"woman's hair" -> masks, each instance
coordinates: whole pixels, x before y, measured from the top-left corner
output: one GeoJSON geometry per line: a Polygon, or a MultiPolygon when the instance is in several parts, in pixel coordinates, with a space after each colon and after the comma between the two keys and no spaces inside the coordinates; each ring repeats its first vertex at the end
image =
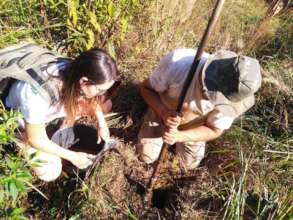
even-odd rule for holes
{"type": "Polygon", "coordinates": [[[118,73],[116,64],[112,57],[105,51],[97,48],[94,48],[87,51],[83,52],[66,67],[62,72],[62,76],[63,86],[61,92],[61,102],[64,106],[65,111],[67,115],[67,121],[71,123],[74,122],[76,115],[76,111],[78,107],[78,101],[77,97],[79,97],[81,93],[80,86],[80,80],[83,76],[88,78],[88,84],[102,84],[108,82],[112,80],[119,81],[118,73]]]}

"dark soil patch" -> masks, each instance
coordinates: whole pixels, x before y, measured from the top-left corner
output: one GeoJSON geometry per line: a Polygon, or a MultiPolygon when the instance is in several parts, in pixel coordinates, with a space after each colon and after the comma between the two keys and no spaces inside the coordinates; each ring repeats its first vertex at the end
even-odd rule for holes
{"type": "Polygon", "coordinates": [[[171,198],[170,192],[172,192],[172,189],[170,188],[160,188],[162,189],[157,189],[153,190],[152,201],[152,205],[153,207],[157,207],[159,209],[164,209],[166,205],[170,202],[170,198],[171,198]]]}

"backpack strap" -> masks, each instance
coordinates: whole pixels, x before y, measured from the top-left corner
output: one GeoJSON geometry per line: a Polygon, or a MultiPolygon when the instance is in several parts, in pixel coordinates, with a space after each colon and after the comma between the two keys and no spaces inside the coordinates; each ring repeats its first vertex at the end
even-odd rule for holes
{"type": "Polygon", "coordinates": [[[42,86],[44,83],[43,79],[42,79],[38,77],[37,78],[38,74],[31,70],[25,71],[29,74],[17,74],[24,71],[15,64],[13,64],[9,66],[9,67],[2,70],[0,70],[1,72],[0,80],[4,79],[8,77],[13,78],[18,80],[23,81],[30,83],[32,87],[34,87],[45,100],[49,103],[53,103],[54,97],[51,97],[49,91],[46,91],[42,86]]]}

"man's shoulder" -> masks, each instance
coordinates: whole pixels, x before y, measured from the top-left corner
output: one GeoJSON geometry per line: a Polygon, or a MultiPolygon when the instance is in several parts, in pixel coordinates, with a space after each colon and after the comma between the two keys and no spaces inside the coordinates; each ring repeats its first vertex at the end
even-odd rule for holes
{"type": "Polygon", "coordinates": [[[182,58],[191,57],[191,58],[195,56],[197,50],[196,49],[186,48],[178,48],[176,49],[175,49],[169,52],[165,55],[164,54],[163,59],[168,59],[174,62],[176,62],[182,59],[182,58]]]}
{"type": "Polygon", "coordinates": [[[197,48],[193,49],[194,48],[177,48],[173,50],[168,53],[172,53],[175,56],[195,56],[196,52],[197,52],[197,48]]]}
{"type": "Polygon", "coordinates": [[[223,103],[219,102],[215,107],[223,113],[223,114],[233,116],[234,118],[238,117],[250,109],[255,103],[255,99],[254,95],[251,95],[238,102],[226,101],[228,102],[223,103]]]}
{"type": "MultiPolygon", "coordinates": [[[[188,48],[178,48],[169,52],[164,56],[162,58],[160,62],[163,63],[176,64],[180,65],[181,64],[185,64],[192,63],[192,61],[193,61],[197,51],[197,47],[196,49],[188,48]]],[[[206,58],[210,55],[208,53],[204,52],[202,55],[202,59],[208,59],[206,58]]]]}

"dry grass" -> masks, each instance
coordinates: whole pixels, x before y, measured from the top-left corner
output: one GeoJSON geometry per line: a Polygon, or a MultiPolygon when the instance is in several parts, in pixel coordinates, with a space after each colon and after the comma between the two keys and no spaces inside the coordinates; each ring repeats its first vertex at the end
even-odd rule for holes
{"type": "MultiPolygon", "coordinates": [[[[174,48],[181,47],[194,47],[198,44],[214,2],[206,0],[197,0],[195,5],[190,5],[193,1],[176,1],[172,2],[162,0],[150,5],[138,19],[129,34],[127,46],[123,45],[120,53],[122,58],[119,62],[122,74],[125,78],[124,86],[114,104],[117,109],[130,112],[118,125],[114,125],[113,134],[119,136],[125,142],[121,150],[123,157],[114,153],[108,156],[97,172],[95,177],[86,184],[90,186],[89,202],[85,202],[81,212],[84,219],[88,216],[97,216],[101,219],[134,219],[138,217],[142,219],[253,219],[284,219],[292,209],[292,178],[289,164],[292,160],[291,136],[292,126],[289,115],[292,110],[291,98],[292,70],[287,68],[288,63],[287,59],[281,60],[264,59],[262,63],[264,68],[264,80],[263,87],[257,98],[257,105],[245,116],[240,118],[230,131],[216,141],[209,143],[207,156],[198,169],[188,173],[182,173],[178,167],[172,151],[156,186],[154,207],[144,207],[141,200],[141,193],[142,187],[150,176],[151,168],[137,161],[134,150],[136,136],[144,109],[143,102],[139,97],[135,85],[149,75],[161,55],[174,48]],[[183,11],[186,4],[190,6],[187,11],[183,11]]],[[[207,50],[212,52],[218,49],[231,49],[246,54],[246,46],[253,42],[254,47],[250,50],[250,54],[258,54],[257,50],[264,39],[269,39],[278,26],[260,24],[266,10],[264,2],[252,1],[227,1],[222,17],[210,42],[207,50]],[[256,41],[254,37],[256,32],[265,33],[256,41]]]]}
{"type": "Polygon", "coordinates": [[[194,48],[198,45],[215,1],[209,0],[160,0],[152,1],[137,14],[124,42],[120,45],[118,56],[119,69],[124,79],[120,92],[114,100],[114,110],[120,114],[110,119],[112,135],[120,139],[122,143],[117,152],[113,151],[109,152],[96,169],[94,175],[85,180],[76,177],[62,178],[59,182],[43,187],[44,193],[50,196],[51,202],[44,201],[35,195],[30,196],[32,206],[27,213],[38,213],[36,219],[61,219],[65,218],[80,219],[228,219],[289,219],[292,211],[292,142],[292,116],[293,111],[292,90],[293,82],[292,63],[292,33],[287,33],[290,27],[290,18],[278,17],[271,20],[262,20],[265,16],[267,7],[263,1],[253,0],[227,0],[220,20],[206,50],[211,53],[219,49],[227,49],[255,56],[262,62],[264,80],[262,89],[257,96],[257,104],[244,116],[237,120],[233,127],[220,138],[208,144],[208,152],[200,167],[189,173],[181,172],[171,151],[157,186],[155,207],[145,207],[141,200],[142,187],[150,176],[151,168],[137,160],[134,148],[143,113],[146,107],[138,92],[136,85],[150,74],[161,56],[172,49],[180,47],[190,47],[194,48]]]}
{"type": "MultiPolygon", "coordinates": [[[[172,152],[169,160],[161,174],[160,180],[156,187],[162,192],[157,194],[155,207],[142,207],[140,197],[137,188],[144,183],[150,172],[149,167],[144,166],[135,159],[134,153],[133,138],[129,143],[131,144],[126,157],[132,158],[128,168],[124,170],[124,174],[131,177],[136,182],[128,181],[128,192],[123,207],[127,210],[143,219],[147,218],[152,219],[166,218],[179,219],[253,219],[283,219],[292,209],[292,187],[290,173],[290,162],[292,162],[292,147],[290,149],[292,124],[288,115],[292,108],[291,100],[292,69],[285,67],[289,64],[287,58],[282,61],[264,58],[262,62],[264,69],[264,80],[263,87],[257,98],[257,105],[245,116],[241,118],[225,136],[209,144],[207,156],[198,170],[188,173],[181,173],[173,159],[172,152]]],[[[214,2],[205,0],[198,0],[194,6],[190,5],[185,14],[183,5],[194,1],[179,1],[176,8],[170,1],[161,1],[151,6],[146,10],[147,20],[143,15],[131,31],[128,43],[132,51],[120,51],[124,58],[119,62],[123,74],[128,81],[137,83],[149,75],[161,55],[172,49],[180,47],[194,47],[198,44],[214,2]]],[[[278,22],[267,25],[261,22],[266,12],[266,5],[260,1],[227,1],[222,17],[210,42],[207,50],[212,52],[218,49],[228,49],[247,54],[247,45],[254,44],[249,50],[250,55],[258,54],[259,46],[273,36],[278,30],[278,22]],[[263,33],[255,41],[255,33],[263,33]]],[[[144,102],[136,100],[132,105],[122,105],[129,108],[130,112],[137,112],[136,105],[140,106],[144,102]]],[[[141,117],[134,118],[131,132],[137,133],[141,117]]],[[[118,106],[124,102],[122,94],[118,101],[118,106]]],[[[291,58],[293,54],[287,53],[291,58]]]]}

